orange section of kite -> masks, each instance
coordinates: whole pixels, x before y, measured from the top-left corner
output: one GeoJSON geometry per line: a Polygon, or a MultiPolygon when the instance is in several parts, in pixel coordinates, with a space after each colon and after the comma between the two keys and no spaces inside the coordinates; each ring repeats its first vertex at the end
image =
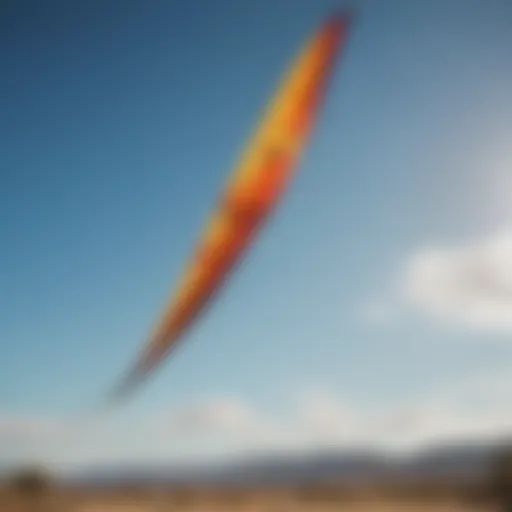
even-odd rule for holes
{"type": "Polygon", "coordinates": [[[132,370],[116,391],[115,397],[121,396],[153,371],[190,327],[243,257],[251,243],[285,191],[297,168],[298,163],[310,134],[338,53],[346,41],[350,22],[348,14],[329,18],[307,44],[284,78],[226,187],[218,205],[204,232],[170,304],[166,309],[155,331],[132,370]]]}

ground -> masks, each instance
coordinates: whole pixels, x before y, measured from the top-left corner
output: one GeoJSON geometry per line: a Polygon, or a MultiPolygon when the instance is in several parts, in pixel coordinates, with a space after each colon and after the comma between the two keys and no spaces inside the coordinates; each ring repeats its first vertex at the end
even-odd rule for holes
{"type": "Polygon", "coordinates": [[[190,493],[185,496],[173,496],[163,493],[131,493],[111,495],[100,495],[82,492],[81,494],[53,493],[43,498],[34,498],[14,496],[6,494],[0,496],[0,512],[7,512],[170,512],[175,511],[198,512],[220,511],[225,512],[332,512],[342,510],[346,512],[492,512],[493,508],[454,502],[435,500],[429,503],[420,501],[393,501],[378,499],[324,499],[320,498],[304,500],[291,493],[280,495],[273,495],[253,493],[226,497],[204,497],[190,493]]]}

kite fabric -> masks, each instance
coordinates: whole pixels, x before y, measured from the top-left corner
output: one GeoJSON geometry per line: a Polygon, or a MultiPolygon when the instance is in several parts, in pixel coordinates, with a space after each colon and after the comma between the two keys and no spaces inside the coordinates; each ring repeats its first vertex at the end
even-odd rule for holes
{"type": "Polygon", "coordinates": [[[346,42],[351,17],[347,14],[329,18],[307,44],[286,76],[266,112],[225,189],[217,208],[209,222],[169,307],[165,310],[156,330],[131,371],[114,392],[113,400],[123,396],[153,371],[190,327],[219,290],[231,271],[235,268],[286,189],[295,172],[310,134],[338,54],[346,42]]]}

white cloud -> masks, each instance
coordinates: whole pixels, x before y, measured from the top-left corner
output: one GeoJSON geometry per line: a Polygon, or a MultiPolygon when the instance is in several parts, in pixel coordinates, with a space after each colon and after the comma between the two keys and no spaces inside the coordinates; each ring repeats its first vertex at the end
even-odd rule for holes
{"type": "Polygon", "coordinates": [[[224,433],[235,434],[250,429],[255,420],[254,412],[244,404],[235,400],[221,399],[217,399],[194,405],[179,411],[170,417],[170,428],[179,432],[197,433],[201,433],[214,431],[224,433]]]}
{"type": "Polygon", "coordinates": [[[354,433],[357,429],[357,422],[359,418],[355,417],[353,406],[348,406],[338,399],[327,393],[314,392],[306,395],[299,403],[298,420],[309,435],[316,441],[324,441],[330,444],[335,443],[342,443],[348,440],[353,441],[354,433]]]}
{"type": "Polygon", "coordinates": [[[501,375],[477,376],[465,382],[454,382],[424,396],[415,397],[414,401],[370,406],[340,398],[329,392],[308,393],[300,398],[295,409],[285,416],[273,417],[257,411],[241,400],[227,399],[207,400],[173,412],[132,420],[120,417],[82,423],[33,418],[0,417],[0,456],[5,460],[36,460],[61,468],[79,465],[110,463],[198,461],[219,457],[275,452],[297,453],[320,448],[348,449],[370,447],[393,450],[409,450],[430,443],[457,440],[484,440],[510,432],[512,428],[512,413],[509,406],[512,395],[511,371],[504,371],[501,375]]]}
{"type": "Polygon", "coordinates": [[[512,331],[512,232],[504,232],[492,237],[486,238],[458,248],[440,248],[421,251],[412,257],[407,267],[404,282],[404,295],[414,307],[443,320],[454,322],[462,326],[499,330],[512,331]]]}
{"type": "Polygon", "coordinates": [[[389,319],[394,316],[415,312],[442,323],[454,327],[492,333],[512,333],[512,230],[503,230],[493,235],[480,238],[463,244],[448,246],[440,246],[420,249],[410,255],[386,299],[378,301],[370,301],[365,307],[365,320],[374,324],[376,320],[389,319]]]}
{"type": "Polygon", "coordinates": [[[343,448],[368,447],[400,451],[414,449],[428,444],[461,440],[484,440],[506,435],[512,431],[512,413],[508,405],[512,397],[512,373],[509,368],[499,374],[481,375],[466,380],[446,383],[441,387],[422,396],[416,396],[409,402],[387,403],[380,406],[366,407],[360,404],[335,399],[331,394],[311,395],[303,403],[301,414],[304,431],[309,442],[321,439],[323,445],[338,446],[343,448]]]}

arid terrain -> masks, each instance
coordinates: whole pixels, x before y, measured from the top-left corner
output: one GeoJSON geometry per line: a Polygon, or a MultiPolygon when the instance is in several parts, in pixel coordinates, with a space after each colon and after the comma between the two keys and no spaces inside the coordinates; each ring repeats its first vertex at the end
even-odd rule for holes
{"type": "Polygon", "coordinates": [[[329,496],[305,497],[292,491],[288,492],[268,493],[251,492],[217,496],[191,492],[184,494],[172,494],[164,492],[133,492],[99,493],[83,492],[53,492],[44,496],[22,496],[15,493],[5,492],[0,495],[0,511],[5,512],[154,512],[174,511],[201,512],[215,511],[280,512],[304,511],[313,512],[343,511],[351,512],[486,512],[494,509],[490,507],[447,499],[396,499],[373,497],[361,498],[335,497],[329,496]]]}
{"type": "Polygon", "coordinates": [[[357,482],[340,479],[323,480],[319,482],[303,481],[295,484],[269,483],[264,484],[246,483],[186,483],[157,482],[156,478],[144,482],[141,477],[129,483],[116,483],[103,479],[95,484],[54,478],[42,469],[33,468],[16,472],[0,486],[0,512],[169,512],[176,511],[199,512],[217,511],[276,512],[332,512],[341,510],[351,512],[484,512],[510,510],[496,505],[511,502],[510,481],[490,474],[483,478],[474,480],[454,479],[414,478],[401,476],[397,479],[357,482]]]}
{"type": "Polygon", "coordinates": [[[206,503],[187,508],[163,503],[159,504],[130,503],[108,504],[92,504],[84,505],[75,509],[81,512],[155,512],[177,510],[185,510],[192,512],[224,511],[279,512],[305,511],[316,512],[326,512],[343,510],[349,512],[410,512],[414,511],[423,512],[451,512],[482,511],[490,509],[464,507],[452,504],[428,505],[416,502],[412,502],[400,504],[394,503],[370,502],[343,506],[335,503],[329,504],[302,504],[291,501],[278,504],[255,500],[253,504],[234,506],[206,503]]]}

